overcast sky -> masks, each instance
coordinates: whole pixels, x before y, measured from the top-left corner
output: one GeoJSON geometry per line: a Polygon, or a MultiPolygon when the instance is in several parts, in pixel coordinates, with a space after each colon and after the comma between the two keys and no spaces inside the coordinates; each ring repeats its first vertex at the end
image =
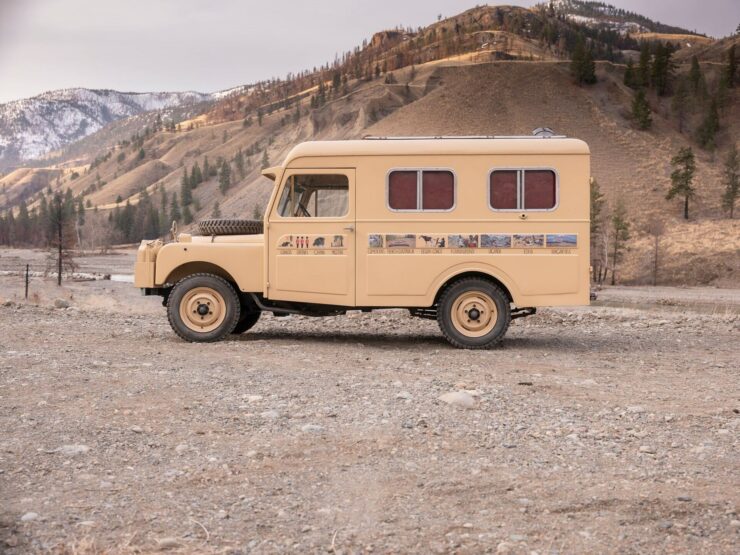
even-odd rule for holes
{"type": "MultiPolygon", "coordinates": [[[[437,14],[453,15],[475,6],[476,0],[89,0],[0,0],[0,102],[31,96],[47,90],[68,87],[110,88],[125,91],[214,91],[311,68],[333,59],[336,54],[353,48],[376,31],[400,24],[416,28],[435,21],[437,14]]],[[[664,22],[718,36],[730,35],[740,21],[740,0],[610,0],[614,4],[664,22]]],[[[532,6],[536,0],[513,0],[492,3],[532,6]]]]}

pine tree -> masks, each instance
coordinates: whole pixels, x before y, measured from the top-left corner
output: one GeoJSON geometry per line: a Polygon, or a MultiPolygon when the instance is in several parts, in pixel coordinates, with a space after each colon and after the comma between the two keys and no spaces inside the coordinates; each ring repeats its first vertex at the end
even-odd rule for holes
{"type": "Polygon", "coordinates": [[[221,217],[221,213],[220,206],[218,201],[215,201],[213,207],[211,215],[212,218],[216,218],[216,219],[221,217]]]}
{"type": "Polygon", "coordinates": [[[636,88],[636,76],[634,64],[632,60],[628,59],[624,76],[624,84],[631,88],[636,88]]]}
{"type": "Polygon", "coordinates": [[[262,126],[263,116],[262,108],[260,107],[257,112],[258,121],[258,125],[261,127],[262,126]]]}
{"type": "Polygon", "coordinates": [[[678,122],[678,129],[680,133],[683,133],[689,109],[689,93],[686,79],[681,78],[678,82],[672,101],[672,111],[678,122]]]}
{"type": "Polygon", "coordinates": [[[652,124],[651,110],[646,98],[644,90],[640,89],[635,95],[632,105],[632,115],[637,124],[638,128],[641,130],[646,130],[650,128],[652,124]]]}
{"type": "Polygon", "coordinates": [[[204,158],[203,175],[206,180],[210,177],[210,168],[207,155],[204,158]]]}
{"type": "Polygon", "coordinates": [[[696,138],[701,147],[712,152],[716,146],[716,135],[720,127],[717,99],[712,99],[708,107],[707,112],[701,124],[697,130],[697,134],[696,138]]]}
{"type": "Polygon", "coordinates": [[[740,196],[740,182],[738,152],[736,145],[733,145],[726,160],[724,170],[724,176],[725,190],[722,197],[722,206],[729,214],[729,218],[732,219],[734,215],[734,209],[737,198],[740,196]]]}
{"type": "Polygon", "coordinates": [[[169,221],[171,222],[175,221],[176,222],[181,222],[182,216],[180,209],[180,205],[178,201],[177,193],[175,191],[172,195],[171,204],[170,203],[169,221]]]}
{"type": "Polygon", "coordinates": [[[183,222],[186,226],[187,225],[193,222],[193,216],[192,214],[189,206],[185,205],[182,212],[183,222]]]}
{"type": "Polygon", "coordinates": [[[182,200],[182,204],[184,207],[190,205],[192,202],[192,189],[191,182],[187,176],[187,168],[183,174],[182,178],[181,183],[180,195],[182,200]]]}
{"type": "Polygon", "coordinates": [[[269,159],[268,156],[266,148],[263,152],[263,155],[261,163],[261,169],[263,170],[269,167],[270,165],[269,159]]]}
{"type": "Polygon", "coordinates": [[[198,162],[196,161],[193,166],[190,179],[191,188],[194,189],[203,182],[203,175],[199,166],[198,162]]]}
{"type": "Polygon", "coordinates": [[[637,72],[637,85],[640,87],[648,87],[650,83],[651,64],[650,48],[648,42],[642,42],[639,61],[637,72]]]}
{"type": "Polygon", "coordinates": [[[673,74],[674,64],[671,58],[673,53],[670,46],[658,43],[655,48],[655,54],[652,68],[651,79],[651,83],[659,96],[664,96],[668,91],[671,78],[673,74]]]}
{"type": "Polygon", "coordinates": [[[695,96],[702,96],[705,92],[705,80],[697,57],[695,54],[691,59],[691,65],[689,73],[689,81],[692,91],[695,96]]]}
{"type": "Polygon", "coordinates": [[[222,163],[219,178],[219,188],[222,194],[225,194],[231,185],[231,170],[229,164],[224,160],[222,163]]]}
{"type": "Polygon", "coordinates": [[[79,228],[85,225],[85,210],[82,197],[78,197],[77,210],[77,224],[79,228]]]}
{"type": "Polygon", "coordinates": [[[235,161],[238,172],[241,179],[244,179],[245,175],[244,155],[240,147],[235,157],[235,161]]]}
{"type": "Polygon", "coordinates": [[[696,170],[695,157],[691,147],[683,147],[671,161],[673,169],[671,176],[672,185],[666,196],[666,200],[672,200],[675,196],[683,197],[684,201],[684,219],[689,220],[689,200],[695,197],[695,190],[693,186],[693,178],[696,170]]]}
{"type": "Polygon", "coordinates": [[[604,201],[604,195],[600,192],[600,187],[596,178],[592,177],[590,183],[590,231],[592,236],[596,234],[600,229],[602,222],[602,213],[604,201]]]}
{"type": "Polygon", "coordinates": [[[144,159],[146,155],[145,151],[142,146],[142,148],[140,148],[138,155],[138,159],[141,160],[143,160],[144,159]]]}
{"type": "Polygon", "coordinates": [[[577,84],[592,84],[596,82],[595,69],[595,65],[591,50],[585,46],[583,38],[579,36],[572,56],[571,67],[571,72],[577,84]]]}
{"type": "Polygon", "coordinates": [[[735,49],[736,45],[732,44],[729,49],[727,53],[727,65],[725,69],[725,77],[727,85],[730,89],[734,87],[737,79],[737,62],[736,53],[735,49]]]}
{"type": "Polygon", "coordinates": [[[621,199],[619,199],[612,215],[613,246],[612,267],[612,275],[611,284],[616,285],[616,273],[619,260],[620,262],[622,248],[624,243],[630,239],[630,224],[627,218],[626,209],[621,199]]]}

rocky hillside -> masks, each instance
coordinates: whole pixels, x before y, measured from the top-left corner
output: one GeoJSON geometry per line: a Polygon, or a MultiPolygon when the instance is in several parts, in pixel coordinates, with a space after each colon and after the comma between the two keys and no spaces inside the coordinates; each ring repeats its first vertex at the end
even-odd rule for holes
{"type": "Polygon", "coordinates": [[[47,92],[32,98],[0,104],[0,169],[29,160],[37,159],[96,132],[102,129],[112,122],[146,112],[194,105],[217,100],[221,96],[196,92],[126,93],[110,90],[94,90],[82,88],[75,88],[47,92]]]}
{"type": "MultiPolygon", "coordinates": [[[[723,90],[720,124],[712,149],[702,149],[695,138],[715,93],[720,90],[724,60],[736,37],[697,48],[703,91],[692,97],[680,130],[673,105],[673,90],[660,97],[651,87],[646,90],[653,126],[641,131],[630,114],[637,90],[624,85],[626,54],[640,47],[630,36],[578,23],[543,8],[481,7],[417,30],[398,29],[381,32],[331,65],[284,80],[261,83],[220,100],[202,114],[179,121],[175,128],[146,119],[146,130],[132,126],[123,140],[123,119],[76,144],[78,150],[58,164],[36,169],[21,168],[0,179],[0,205],[18,216],[20,203],[33,214],[40,214],[52,191],[66,191],[86,208],[87,226],[96,226],[94,233],[82,231],[82,244],[89,248],[164,234],[174,216],[184,226],[210,215],[249,217],[260,214],[272,185],[259,174],[263,165],[279,163],[293,145],[303,140],[355,138],[368,134],[389,135],[455,134],[526,134],[543,125],[587,141],[591,145],[593,174],[605,195],[604,227],[608,229],[610,212],[619,198],[627,207],[632,233],[620,266],[620,281],[649,282],[653,241],[645,229],[651,220],[663,221],[661,282],[730,284],[740,276],[740,230],[736,221],[728,220],[721,206],[723,160],[738,134],[739,87],[723,90]],[[697,155],[697,196],[692,202],[690,223],[682,220],[680,202],[664,200],[670,184],[671,158],[684,146],[691,146],[697,155]],[[597,60],[594,84],[577,85],[571,72],[570,52],[582,40],[597,60]],[[182,204],[183,192],[193,200],[182,204]]],[[[690,74],[690,56],[680,50],[673,55],[676,65],[671,81],[673,88],[690,74]]]]}

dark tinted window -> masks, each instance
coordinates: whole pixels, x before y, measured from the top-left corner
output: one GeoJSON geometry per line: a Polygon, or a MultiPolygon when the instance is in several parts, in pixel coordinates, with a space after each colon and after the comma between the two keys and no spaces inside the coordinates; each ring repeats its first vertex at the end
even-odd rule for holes
{"type": "Polygon", "coordinates": [[[388,201],[390,209],[399,210],[415,210],[418,208],[417,203],[417,171],[394,171],[389,174],[388,183],[388,201]]]}
{"type": "Polygon", "coordinates": [[[490,176],[490,204],[493,209],[506,210],[510,209],[514,210],[518,208],[518,192],[517,181],[518,171],[514,170],[493,171],[490,176]]]}
{"type": "Polygon", "coordinates": [[[524,173],[524,198],[523,207],[525,210],[542,209],[551,209],[555,207],[556,203],[556,180],[554,172],[549,170],[526,170],[524,173]]]}
{"type": "Polygon", "coordinates": [[[427,210],[448,210],[454,207],[454,177],[451,171],[430,171],[424,170],[422,173],[422,209],[427,210]]]}

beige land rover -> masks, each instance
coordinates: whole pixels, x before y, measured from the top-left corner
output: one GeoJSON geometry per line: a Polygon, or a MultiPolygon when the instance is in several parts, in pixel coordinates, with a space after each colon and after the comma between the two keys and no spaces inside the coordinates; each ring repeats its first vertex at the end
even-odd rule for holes
{"type": "Polygon", "coordinates": [[[413,316],[437,320],[444,336],[454,347],[487,349],[502,340],[512,319],[535,313],[536,307],[589,304],[589,148],[583,141],[542,132],[528,137],[370,137],[362,140],[307,142],[295,146],[281,165],[262,172],[276,183],[262,221],[234,220],[207,220],[199,223],[200,235],[180,234],[173,242],[143,241],[138,250],[134,283],[148,295],[162,295],[172,329],[186,341],[215,341],[251,329],[265,310],[279,316],[290,314],[325,316],[385,308],[407,308],[413,316]]]}

